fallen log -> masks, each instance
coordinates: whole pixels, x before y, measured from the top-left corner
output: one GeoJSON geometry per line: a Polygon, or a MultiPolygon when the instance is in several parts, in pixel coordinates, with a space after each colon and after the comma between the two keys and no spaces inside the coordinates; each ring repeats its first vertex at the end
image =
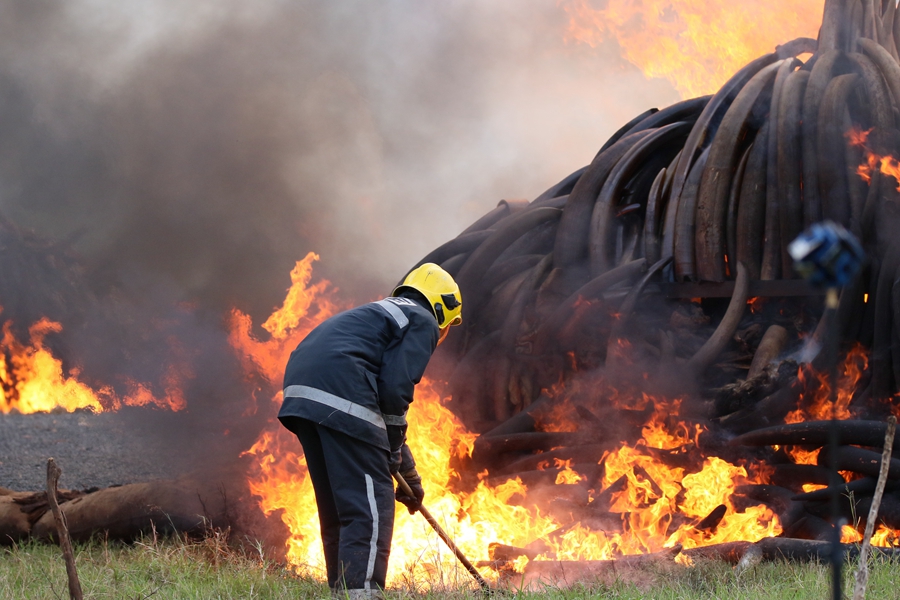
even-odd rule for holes
{"type": "Polygon", "coordinates": [[[741,559],[753,543],[748,541],[736,541],[693,548],[681,551],[682,553],[694,560],[710,560],[723,561],[732,564],[737,564],[741,559]]]}
{"type": "MultiPolygon", "coordinates": [[[[209,489],[191,481],[157,481],[150,483],[141,483],[103,489],[60,504],[60,508],[65,519],[73,542],[85,542],[98,533],[111,540],[132,541],[154,530],[163,534],[174,532],[198,534],[212,527],[224,527],[228,525],[226,515],[224,494],[221,490],[209,489]]],[[[31,533],[33,539],[44,541],[56,541],[55,525],[52,516],[48,511],[33,526],[31,533]]]]}
{"type": "Polygon", "coordinates": [[[674,564],[675,557],[681,552],[682,545],[651,554],[622,556],[614,560],[586,561],[560,561],[536,560],[528,562],[519,580],[515,575],[508,580],[510,587],[538,585],[570,586],[579,582],[604,582],[608,584],[625,579],[635,581],[641,578],[646,578],[648,572],[659,569],[662,564],[674,564]]]}
{"type": "MultiPolygon", "coordinates": [[[[827,561],[831,554],[831,546],[830,542],[773,537],[775,538],[765,538],[755,544],[762,550],[764,559],[769,561],[786,560],[798,562],[827,561]]],[[[900,558],[900,549],[890,548],[872,548],[873,554],[879,556],[890,559],[900,558]]],[[[854,544],[841,544],[844,555],[848,560],[858,557],[859,547],[854,544]]]]}
{"type": "Polygon", "coordinates": [[[31,529],[31,525],[27,513],[23,511],[21,505],[16,502],[16,496],[12,495],[2,495],[0,498],[0,546],[7,546],[14,545],[28,538],[31,529]]]}

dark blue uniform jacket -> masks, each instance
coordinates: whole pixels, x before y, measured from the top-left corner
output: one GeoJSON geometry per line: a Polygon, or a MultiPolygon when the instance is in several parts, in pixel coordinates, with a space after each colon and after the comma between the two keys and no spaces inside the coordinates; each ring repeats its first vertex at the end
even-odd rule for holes
{"type": "Polygon", "coordinates": [[[414,386],[421,378],[439,339],[439,330],[435,317],[427,308],[412,300],[400,297],[391,297],[334,315],[311,331],[292,353],[287,365],[284,380],[284,400],[278,417],[300,417],[344,433],[395,454],[405,442],[407,408],[413,399],[414,386]]]}

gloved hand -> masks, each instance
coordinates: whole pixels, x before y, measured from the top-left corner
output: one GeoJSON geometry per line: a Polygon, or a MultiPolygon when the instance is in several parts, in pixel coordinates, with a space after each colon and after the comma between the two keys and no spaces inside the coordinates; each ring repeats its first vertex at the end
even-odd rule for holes
{"type": "Polygon", "coordinates": [[[421,478],[415,468],[400,472],[401,477],[406,481],[414,495],[413,497],[406,495],[402,489],[398,486],[395,495],[395,499],[406,506],[410,514],[415,513],[421,506],[424,495],[424,491],[421,478]]]}

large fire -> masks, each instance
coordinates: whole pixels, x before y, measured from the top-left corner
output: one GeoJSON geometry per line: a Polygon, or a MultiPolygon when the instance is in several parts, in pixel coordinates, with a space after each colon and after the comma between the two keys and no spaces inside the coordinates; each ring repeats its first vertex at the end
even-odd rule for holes
{"type": "Polygon", "coordinates": [[[683,97],[694,97],[714,92],[739,69],[758,56],[773,51],[777,44],[798,37],[817,37],[824,2],[820,0],[757,0],[741,2],[722,0],[612,0],[594,4],[587,0],[557,0],[569,17],[568,40],[596,47],[605,40],[614,40],[621,46],[624,57],[637,66],[649,77],[662,77],[670,80],[683,97]]]}
{"type": "MultiPolygon", "coordinates": [[[[519,547],[539,545],[542,558],[593,560],[650,552],[681,544],[688,547],[733,540],[757,540],[780,533],[778,518],[763,506],[737,511],[730,498],[737,484],[755,481],[744,468],[710,456],[693,470],[669,467],[643,452],[641,448],[678,448],[695,442],[700,429],[680,422],[669,428],[665,416],[677,411],[679,404],[640,395],[629,404],[655,407],[636,446],[624,445],[603,457],[606,472],[597,484],[590,484],[566,462],[557,462],[556,486],[584,485],[594,497],[617,483],[609,512],[619,515],[620,525],[614,530],[597,531],[582,523],[564,528],[546,509],[523,502],[530,490],[517,478],[489,485],[484,477],[471,489],[461,487],[455,465],[471,456],[475,438],[446,407],[434,383],[423,381],[416,389],[416,399],[409,412],[410,442],[424,480],[427,506],[472,561],[489,560],[493,542],[519,547]],[[701,531],[695,525],[722,504],[726,510],[717,527],[701,531]]],[[[314,497],[298,441],[274,423],[246,453],[256,458],[248,483],[266,514],[278,514],[291,532],[287,550],[288,560],[298,569],[322,573],[323,562],[314,497]]],[[[250,318],[235,312],[231,341],[247,360],[278,385],[287,356],[301,337],[340,306],[326,282],[310,286],[312,255],[299,262],[292,275],[293,284],[284,307],[278,310],[277,322],[290,323],[285,329],[270,329],[270,339],[262,342],[252,334],[250,318]],[[298,311],[292,317],[290,305],[298,311]]],[[[458,569],[455,559],[418,515],[411,516],[398,504],[389,583],[438,586],[467,580],[468,575],[458,569]]],[[[572,414],[563,408],[555,416],[565,422],[572,414]]],[[[563,430],[572,428],[546,425],[546,429],[563,430]]]]}
{"type": "MultiPolygon", "coordinates": [[[[599,560],[658,551],[678,545],[688,548],[736,540],[754,541],[781,533],[778,517],[765,506],[736,506],[733,501],[736,485],[766,482],[766,471],[749,464],[733,464],[715,456],[705,456],[698,450],[704,427],[677,417],[685,398],[664,399],[625,385],[616,387],[593,380],[581,385],[577,382],[546,392],[564,399],[537,419],[538,430],[577,433],[582,424],[569,398],[592,389],[598,399],[592,410],[628,411],[645,416],[637,441],[620,440],[616,449],[603,453],[597,474],[589,476],[570,460],[547,460],[537,467],[556,470],[545,486],[527,486],[518,477],[504,478],[482,472],[475,481],[458,470],[471,459],[476,437],[446,408],[438,386],[426,380],[417,387],[416,399],[409,413],[410,443],[424,478],[427,506],[472,561],[490,561],[492,543],[531,549],[534,560],[599,560]],[[583,491],[589,507],[605,497],[603,526],[592,521],[592,514],[561,520],[555,501],[575,489],[583,491]],[[674,466],[659,457],[666,453],[691,457],[690,466],[674,466]],[[710,526],[709,515],[718,515],[710,526]]],[[[180,388],[186,370],[174,371],[160,399],[147,386],[132,382],[130,393],[120,398],[109,386],[95,390],[80,381],[77,368],[64,373],[62,362],[49,351],[44,338],[61,330],[60,324],[44,319],[31,326],[29,343],[19,342],[6,322],[0,342],[0,385],[4,391],[3,411],[33,412],[60,409],[116,410],[124,405],[152,405],[178,411],[187,405],[180,388]]],[[[286,555],[296,570],[321,574],[324,567],[314,495],[299,442],[273,419],[246,454],[252,459],[247,483],[263,511],[282,520],[290,532],[286,555]]],[[[312,266],[319,257],[311,252],[291,270],[292,285],[283,304],[261,326],[268,338],[261,341],[249,316],[233,310],[229,321],[231,345],[242,360],[247,375],[268,380],[260,389],[278,389],[289,353],[318,323],[348,306],[337,298],[336,290],[326,281],[312,282],[312,266]]],[[[453,586],[470,581],[424,520],[398,504],[389,582],[393,585],[453,586]]],[[[867,364],[866,352],[859,346],[850,352],[841,371],[838,407],[842,418],[851,416],[847,409],[867,364]]],[[[817,384],[788,420],[830,418],[827,381],[815,374],[801,373],[817,384]]],[[[796,463],[814,463],[817,453],[787,448],[796,463]]],[[[268,414],[275,415],[281,394],[261,399],[268,414]]],[[[896,531],[881,529],[874,543],[887,544],[896,539],[896,531]]],[[[258,410],[257,403],[248,402],[247,412],[258,410]]],[[[856,534],[847,530],[844,538],[851,542],[856,534]]],[[[514,564],[521,570],[524,559],[514,564]]]]}
{"type": "Polygon", "coordinates": [[[54,356],[45,343],[46,336],[63,331],[60,324],[44,318],[29,326],[29,343],[21,342],[13,334],[11,321],[4,322],[0,342],[0,388],[2,395],[0,402],[0,412],[7,413],[14,411],[24,414],[57,410],[73,411],[79,409],[85,409],[97,412],[116,410],[123,406],[153,406],[177,411],[186,408],[186,401],[181,391],[184,378],[188,375],[183,369],[173,366],[169,370],[164,382],[164,393],[161,397],[154,394],[148,385],[130,380],[125,381],[129,392],[123,396],[118,395],[111,386],[103,386],[96,390],[79,380],[80,373],[77,368],[71,368],[65,374],[62,361],[54,356]]]}

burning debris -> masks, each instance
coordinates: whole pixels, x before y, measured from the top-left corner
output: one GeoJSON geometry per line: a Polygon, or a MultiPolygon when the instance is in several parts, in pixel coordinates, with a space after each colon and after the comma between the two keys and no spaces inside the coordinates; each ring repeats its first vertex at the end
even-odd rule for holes
{"type": "MultiPolygon", "coordinates": [[[[836,458],[853,500],[844,501],[845,539],[855,540],[874,488],[881,453],[859,447],[881,447],[885,427],[877,422],[896,410],[892,399],[900,383],[894,291],[898,192],[896,106],[900,101],[900,66],[894,38],[896,3],[883,3],[876,14],[862,13],[863,3],[827,2],[819,40],[799,38],[746,65],[715,94],[638,115],[603,146],[590,165],[572,174],[531,202],[506,201],[418,263],[437,262],[457,278],[465,298],[463,330],[439,350],[453,410],[478,437],[457,485],[460,490],[517,483],[516,502],[554,518],[560,527],[518,549],[495,545],[494,561],[595,559],[783,535],[816,540],[830,531],[824,491],[830,472],[821,419],[831,417],[826,353],[820,351],[833,321],[845,354],[836,408],[848,431],[836,458]],[[818,294],[795,274],[786,246],[808,225],[825,219],[843,224],[861,239],[871,260],[864,273],[843,291],[837,311],[826,311],[818,294]]],[[[881,543],[897,536],[890,491],[879,515],[881,543]]]]}
{"type": "MultiPolygon", "coordinates": [[[[893,413],[891,361],[870,361],[874,340],[892,321],[889,281],[873,267],[845,291],[836,314],[825,313],[820,296],[794,275],[785,245],[804,223],[834,216],[861,235],[875,266],[885,260],[883,238],[892,223],[832,204],[830,182],[815,193],[803,187],[803,153],[784,163],[778,154],[801,137],[805,87],[782,112],[779,82],[824,78],[823,89],[855,67],[834,57],[830,65],[822,56],[845,56],[823,38],[821,51],[814,40],[795,41],[744,68],[720,93],[640,116],[613,137],[588,167],[575,172],[532,202],[506,201],[418,263],[437,262],[457,277],[466,298],[463,335],[450,336],[432,378],[446,381],[453,415],[441,406],[441,386],[421,385],[410,417],[411,445],[423,463],[430,503],[450,519],[451,534],[468,555],[489,558],[479,564],[540,578],[577,560],[593,576],[601,561],[649,552],[657,560],[706,555],[738,561],[753,546],[762,558],[823,556],[820,539],[830,526],[820,498],[831,474],[820,438],[796,439],[780,429],[753,450],[740,434],[787,421],[822,428],[812,421],[831,416],[821,348],[830,318],[839,322],[845,360],[838,384],[838,408],[849,427],[870,428],[868,438],[847,438],[838,463],[862,507],[874,488],[873,480],[854,483],[877,467],[877,453],[858,453],[857,444],[880,445],[877,426],[863,420],[893,413]],[[877,367],[889,386],[875,387],[877,367]],[[794,55],[813,54],[803,63],[794,55]]],[[[250,451],[262,459],[251,483],[267,513],[282,509],[291,533],[288,559],[299,565],[319,565],[316,523],[302,461],[273,461],[292,440],[268,434],[250,451]]],[[[844,132],[871,127],[878,109],[862,92],[845,97],[838,166],[830,144],[814,145],[812,174],[829,169],[853,174],[866,159],[843,139],[844,132]]],[[[873,211],[889,213],[895,189],[875,182],[846,178],[873,211]]],[[[886,546],[897,536],[886,499],[875,541],[886,546]]],[[[400,547],[394,557],[416,576],[423,550],[400,547]]],[[[424,533],[403,514],[398,514],[398,538],[424,533]]],[[[880,48],[862,41],[857,61],[884,59],[880,48]]],[[[846,529],[846,541],[858,539],[859,521],[846,529]]],[[[808,114],[822,114],[820,96],[808,114]]],[[[860,513],[847,502],[844,517],[860,513]]]]}
{"type": "MultiPolygon", "coordinates": [[[[894,32],[900,25],[895,4],[828,2],[819,39],[796,39],[741,68],[717,93],[641,114],[611,137],[592,161],[530,202],[507,200],[419,262],[437,262],[456,277],[465,299],[463,327],[448,338],[409,415],[410,440],[428,491],[428,505],[465,554],[500,572],[552,578],[582,566],[587,577],[609,570],[607,561],[631,556],[619,566],[709,556],[737,561],[753,549],[761,558],[821,556],[823,536],[831,529],[825,500],[832,474],[822,420],[831,417],[828,385],[837,385],[837,411],[843,421],[836,458],[844,484],[845,541],[856,541],[875,488],[886,415],[897,412],[894,397],[900,385],[900,315],[894,288],[900,257],[893,235],[900,192],[893,171],[900,148],[895,111],[900,102],[900,66],[894,32]],[[825,311],[820,295],[795,275],[786,247],[805,226],[826,218],[843,224],[862,240],[871,262],[843,292],[836,312],[825,311]],[[836,323],[843,363],[836,384],[823,374],[830,358],[821,353],[831,323],[836,323]]],[[[266,399],[278,389],[287,355],[316,324],[343,307],[326,281],[311,285],[314,254],[297,263],[286,303],[262,325],[268,337],[259,339],[247,314],[232,312],[229,339],[255,401],[244,413],[273,416],[266,399]]],[[[265,430],[241,458],[249,489],[266,515],[278,515],[287,530],[287,558],[296,568],[321,568],[321,548],[311,486],[295,440],[282,429],[265,430]]],[[[456,577],[449,559],[421,522],[399,510],[396,521],[393,581],[456,577]]],[[[892,464],[875,541],[893,545],[900,530],[900,463],[892,464]]],[[[31,345],[10,336],[3,348],[7,356],[34,354],[43,347],[33,333],[31,345]]]]}

